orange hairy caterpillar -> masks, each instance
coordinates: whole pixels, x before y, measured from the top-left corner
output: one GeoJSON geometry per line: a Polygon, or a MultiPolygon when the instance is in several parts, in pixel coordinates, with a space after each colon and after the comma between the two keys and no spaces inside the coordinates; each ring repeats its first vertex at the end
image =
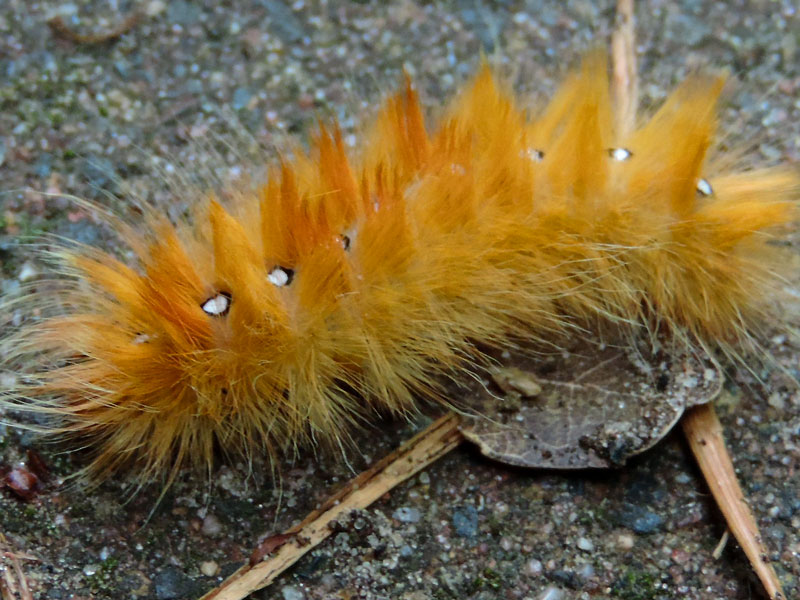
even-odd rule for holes
{"type": "Polygon", "coordinates": [[[792,173],[773,170],[726,174],[708,156],[716,126],[715,107],[723,79],[697,76],[690,77],[649,120],[629,134],[616,130],[604,59],[594,54],[571,76],[541,115],[529,121],[485,66],[449,109],[436,129],[427,130],[416,93],[409,85],[387,101],[359,154],[349,157],[338,130],[322,127],[309,153],[281,163],[258,190],[196,203],[191,220],[173,223],[151,210],[140,229],[117,223],[118,234],[137,256],[130,266],[99,250],[60,251],[64,272],[71,276],[59,298],[65,312],[34,323],[15,335],[11,361],[32,351],[46,367],[5,398],[5,405],[59,417],[53,432],[89,440],[95,452],[87,471],[101,479],[129,465],[146,481],[166,472],[171,480],[182,465],[211,466],[217,445],[227,452],[275,456],[312,443],[339,443],[348,428],[374,411],[402,414],[414,411],[420,397],[440,401],[440,382],[484,361],[477,345],[535,344],[608,324],[628,334],[666,335],[678,345],[736,353],[755,344],[769,317],[768,291],[777,280],[766,233],[793,220],[798,184],[792,173]]]}

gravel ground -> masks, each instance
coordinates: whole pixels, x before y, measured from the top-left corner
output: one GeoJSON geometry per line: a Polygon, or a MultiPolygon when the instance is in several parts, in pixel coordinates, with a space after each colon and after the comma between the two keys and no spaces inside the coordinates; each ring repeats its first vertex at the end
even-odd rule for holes
{"type": "MultiPolygon", "coordinates": [[[[613,2],[566,1],[318,2],[142,0],[51,2],[4,0],[0,16],[0,189],[66,192],[97,200],[129,189],[154,200],[170,195],[153,173],[187,163],[222,176],[236,172],[241,159],[209,132],[250,143],[279,148],[288,134],[305,139],[317,118],[338,117],[349,142],[357,140],[356,120],[373,112],[383,94],[410,72],[432,114],[477,67],[482,49],[533,107],[548,95],[582,51],[607,41],[613,17],[613,2]],[[108,31],[136,6],[148,15],[117,40],[97,45],[74,43],[56,35],[45,22],[55,14],[77,32],[108,31]]],[[[572,598],[753,598],[760,592],[739,549],[731,541],[718,559],[711,557],[725,527],[680,435],[673,434],[654,449],[614,472],[553,473],[517,470],[489,462],[465,445],[351,520],[329,540],[255,598],[295,600],[306,598],[520,598],[553,600],[572,598]]],[[[0,527],[10,547],[39,558],[23,565],[37,599],[195,598],[244,561],[260,536],[286,527],[302,517],[338,483],[351,477],[347,466],[330,458],[303,457],[284,467],[281,491],[259,477],[245,483],[242,465],[220,467],[209,485],[186,476],[154,510],[159,490],[148,489],[129,500],[122,481],[111,481],[92,491],[60,483],[80,466],[82,459],[0,426],[0,464],[15,464],[33,447],[51,470],[52,481],[30,502],[0,490],[0,527]]],[[[800,16],[793,1],[686,2],[640,2],[638,34],[643,101],[654,105],[691,69],[706,65],[729,67],[736,78],[721,113],[733,139],[756,164],[800,160],[800,16]]],[[[728,385],[718,405],[733,458],[789,598],[800,595],[800,394],[781,377],[767,374],[767,386],[728,385]]],[[[66,201],[26,191],[0,194],[0,275],[4,295],[43,270],[28,250],[10,243],[19,236],[53,233],[91,243],[110,243],[90,215],[66,201]]],[[[425,424],[383,423],[364,435],[363,456],[350,457],[356,471],[425,424]]],[[[771,348],[786,366],[796,370],[800,350],[778,337],[771,348]]],[[[108,200],[125,212],[124,201],[108,200]]]]}

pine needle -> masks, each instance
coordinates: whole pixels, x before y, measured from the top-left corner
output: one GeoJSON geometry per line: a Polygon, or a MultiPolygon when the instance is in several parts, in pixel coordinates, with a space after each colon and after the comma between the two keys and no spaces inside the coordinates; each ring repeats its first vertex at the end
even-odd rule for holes
{"type": "Polygon", "coordinates": [[[712,494],[725,518],[728,527],[739,543],[768,594],[770,600],[779,600],[785,597],[773,567],[770,562],[754,517],[736,477],[732,462],[724,442],[722,426],[717,417],[712,403],[689,409],[682,420],[683,430],[712,494]]]}

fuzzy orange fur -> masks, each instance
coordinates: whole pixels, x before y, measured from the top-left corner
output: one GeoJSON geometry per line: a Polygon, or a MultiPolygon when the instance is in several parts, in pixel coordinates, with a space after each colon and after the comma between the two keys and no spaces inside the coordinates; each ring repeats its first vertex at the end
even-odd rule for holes
{"type": "Polygon", "coordinates": [[[430,133],[411,84],[386,102],[358,156],[348,156],[338,130],[321,128],[310,153],[275,167],[257,195],[243,191],[226,202],[199,200],[192,221],[174,224],[150,214],[140,232],[120,226],[121,238],[138,256],[132,267],[98,250],[62,251],[63,271],[76,275],[61,298],[65,313],[28,326],[15,339],[24,341],[11,360],[33,350],[47,368],[5,398],[6,406],[51,413],[61,420],[56,432],[88,439],[96,452],[88,470],[99,479],[132,465],[144,481],[165,473],[172,477],[183,463],[211,466],[216,445],[231,453],[276,455],[309,444],[340,441],[350,425],[376,411],[402,414],[414,410],[418,397],[438,398],[438,382],[481,360],[473,343],[501,346],[512,340],[532,344],[588,325],[610,323],[628,330],[668,331],[680,344],[736,350],[756,334],[768,314],[764,296],[776,278],[764,235],[793,219],[798,180],[785,170],[719,174],[707,157],[716,128],[715,105],[723,81],[695,75],[683,84],[653,117],[625,138],[615,131],[604,60],[594,55],[567,81],[546,110],[530,122],[485,66],[430,133]],[[228,314],[208,315],[202,304],[222,293],[231,300],[228,314]],[[295,275],[287,286],[276,286],[267,276],[277,267],[295,275]],[[704,177],[714,192],[704,197],[697,188],[704,177]],[[628,150],[628,160],[613,160],[610,150],[628,150]]]}

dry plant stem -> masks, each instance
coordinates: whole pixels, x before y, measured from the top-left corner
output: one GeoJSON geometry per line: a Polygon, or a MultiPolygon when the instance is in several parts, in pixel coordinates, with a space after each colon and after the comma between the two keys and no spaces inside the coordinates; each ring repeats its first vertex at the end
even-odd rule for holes
{"type": "Polygon", "coordinates": [[[10,590],[7,580],[8,575],[4,573],[4,577],[0,581],[0,598],[3,600],[14,600],[10,590]]]}
{"type": "Polygon", "coordinates": [[[3,574],[2,578],[0,578],[0,599],[5,600],[14,600],[12,589],[13,583],[9,571],[5,570],[3,574]]]}
{"type": "Polygon", "coordinates": [[[762,542],[757,525],[737,480],[732,463],[724,442],[722,427],[711,403],[689,409],[682,420],[684,432],[708,485],[724,516],[728,526],[742,548],[771,600],[776,600],[785,598],[776,574],[769,561],[767,551],[762,542]]]}
{"type": "Polygon", "coordinates": [[[4,555],[11,560],[17,579],[19,587],[20,600],[33,600],[32,594],[28,586],[26,578],[19,559],[15,554],[8,552],[4,555]]]}
{"type": "Polygon", "coordinates": [[[39,560],[33,556],[12,552],[7,549],[5,536],[0,532],[0,563],[4,563],[9,560],[13,569],[13,575],[11,570],[7,568],[3,569],[3,578],[0,582],[0,592],[2,600],[15,600],[17,592],[19,600],[34,600],[23,570],[20,559],[29,560],[39,560]]]}
{"type": "Polygon", "coordinates": [[[284,571],[331,534],[330,524],[354,509],[363,509],[399,484],[440,458],[461,443],[463,438],[458,428],[459,418],[452,413],[437,420],[433,424],[392,453],[352,480],[340,491],[327,499],[321,507],[307,516],[303,521],[285,532],[289,538],[267,559],[253,566],[245,565],[219,586],[201,598],[201,600],[241,600],[251,593],[268,585],[284,571]]]}
{"type": "Polygon", "coordinates": [[[617,132],[624,137],[635,129],[638,100],[638,82],[635,49],[634,16],[634,0],[618,0],[616,11],[617,27],[612,36],[612,93],[615,103],[617,132]]]}
{"type": "Polygon", "coordinates": [[[717,560],[721,557],[724,550],[727,545],[730,536],[730,532],[727,528],[721,538],[719,542],[712,553],[712,557],[717,560]]]}

